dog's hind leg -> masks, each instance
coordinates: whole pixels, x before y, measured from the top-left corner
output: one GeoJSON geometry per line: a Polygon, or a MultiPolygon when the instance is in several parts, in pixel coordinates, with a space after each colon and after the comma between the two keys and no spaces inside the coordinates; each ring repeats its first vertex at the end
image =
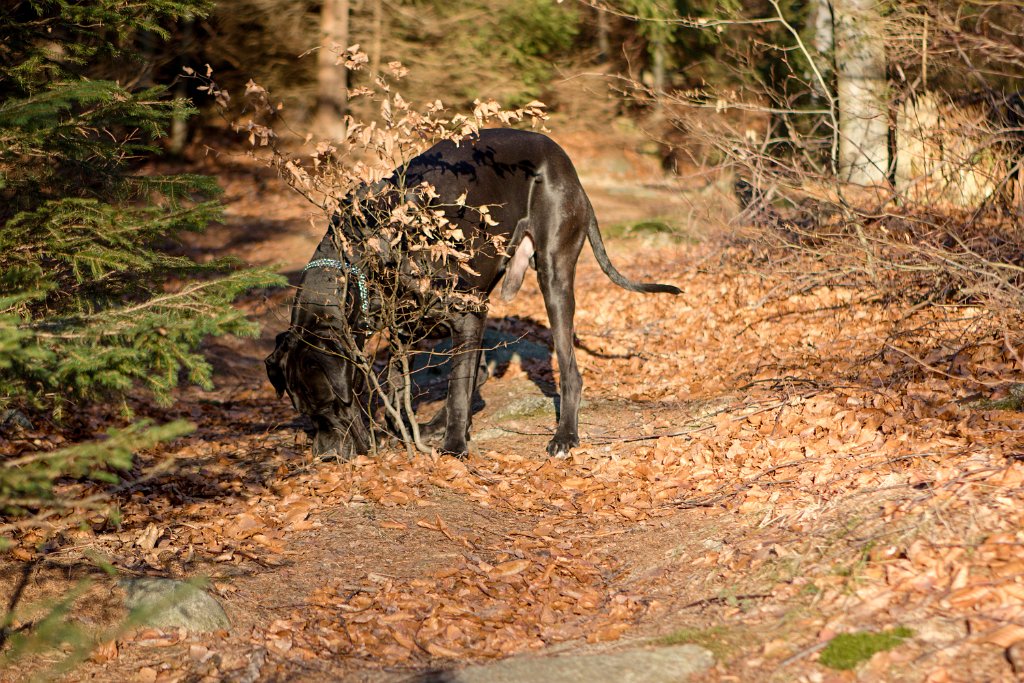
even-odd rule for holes
{"type": "Polygon", "coordinates": [[[575,304],[574,285],[576,260],[582,243],[580,239],[579,246],[564,244],[558,248],[537,250],[537,277],[544,299],[559,367],[560,410],[557,430],[546,448],[549,454],[556,457],[566,457],[572,448],[579,445],[578,428],[578,415],[582,392],[582,379],[578,369],[573,345],[575,304]]]}

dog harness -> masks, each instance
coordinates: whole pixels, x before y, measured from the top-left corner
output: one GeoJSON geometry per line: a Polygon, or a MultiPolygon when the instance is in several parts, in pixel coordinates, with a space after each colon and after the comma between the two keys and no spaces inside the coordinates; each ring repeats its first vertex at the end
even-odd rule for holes
{"type": "Polygon", "coordinates": [[[350,273],[356,277],[360,300],[360,308],[364,314],[369,313],[367,280],[361,269],[355,265],[344,261],[333,259],[317,259],[310,262],[303,268],[303,272],[316,268],[328,268],[350,273]]]}

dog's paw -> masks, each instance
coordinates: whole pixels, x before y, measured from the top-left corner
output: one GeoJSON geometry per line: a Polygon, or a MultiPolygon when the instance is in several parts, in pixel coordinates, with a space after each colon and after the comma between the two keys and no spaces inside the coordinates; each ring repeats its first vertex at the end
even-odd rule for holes
{"type": "Polygon", "coordinates": [[[439,450],[440,453],[453,456],[459,459],[466,459],[469,454],[468,445],[465,441],[457,442],[450,442],[446,440],[443,446],[439,450]]]}
{"type": "Polygon", "coordinates": [[[547,451],[550,456],[557,458],[565,458],[569,456],[572,448],[579,446],[579,440],[577,434],[565,435],[560,435],[556,434],[549,443],[547,447],[547,451]]]}

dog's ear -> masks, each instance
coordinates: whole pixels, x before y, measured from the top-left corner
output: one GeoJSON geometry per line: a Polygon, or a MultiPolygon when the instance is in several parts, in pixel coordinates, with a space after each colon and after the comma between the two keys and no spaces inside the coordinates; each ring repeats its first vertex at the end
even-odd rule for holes
{"type": "Polygon", "coordinates": [[[278,334],[276,338],[276,349],[264,359],[268,377],[279,397],[283,396],[287,388],[285,376],[285,366],[287,362],[289,352],[294,345],[294,337],[290,330],[278,334]]]}
{"type": "Polygon", "coordinates": [[[346,358],[340,344],[330,343],[321,358],[321,366],[335,396],[345,405],[351,404],[353,397],[353,384],[356,371],[356,365],[346,358]]]}

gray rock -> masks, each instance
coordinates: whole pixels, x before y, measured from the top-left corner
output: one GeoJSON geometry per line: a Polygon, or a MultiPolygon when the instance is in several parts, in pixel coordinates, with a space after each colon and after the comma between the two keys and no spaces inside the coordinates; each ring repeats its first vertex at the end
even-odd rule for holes
{"type": "Polygon", "coordinates": [[[140,624],[157,628],[182,628],[197,633],[228,629],[230,625],[227,615],[218,601],[193,584],[172,579],[148,577],[122,579],[119,583],[126,593],[125,604],[140,624]]]}
{"type": "Polygon", "coordinates": [[[498,428],[486,428],[475,432],[472,436],[472,440],[475,442],[480,442],[509,437],[509,432],[504,429],[498,428]]]}
{"type": "Polygon", "coordinates": [[[444,675],[443,680],[455,683],[677,683],[694,674],[705,671],[714,665],[714,657],[708,650],[692,644],[674,646],[648,650],[636,650],[605,654],[546,657],[515,657],[492,664],[470,667],[444,675]]]}
{"type": "Polygon", "coordinates": [[[555,399],[538,394],[533,394],[516,398],[504,404],[494,413],[492,418],[494,422],[543,416],[547,415],[555,416],[555,399]]]}
{"type": "MultiPolygon", "coordinates": [[[[512,392],[512,397],[506,400],[498,398],[494,402],[499,406],[489,419],[493,422],[498,423],[515,420],[545,417],[554,418],[557,414],[559,398],[546,396],[540,393],[536,386],[523,382],[519,382],[518,386],[523,388],[518,391],[512,392]]],[[[586,398],[582,398],[580,404],[581,409],[588,409],[592,403],[586,398]]]]}
{"type": "Polygon", "coordinates": [[[20,430],[33,430],[34,427],[30,420],[21,411],[14,409],[0,410],[0,433],[13,433],[20,430]]]}
{"type": "Polygon", "coordinates": [[[942,646],[966,638],[969,633],[966,621],[962,619],[929,618],[915,621],[908,621],[905,625],[913,631],[915,639],[934,645],[942,646]]]}

